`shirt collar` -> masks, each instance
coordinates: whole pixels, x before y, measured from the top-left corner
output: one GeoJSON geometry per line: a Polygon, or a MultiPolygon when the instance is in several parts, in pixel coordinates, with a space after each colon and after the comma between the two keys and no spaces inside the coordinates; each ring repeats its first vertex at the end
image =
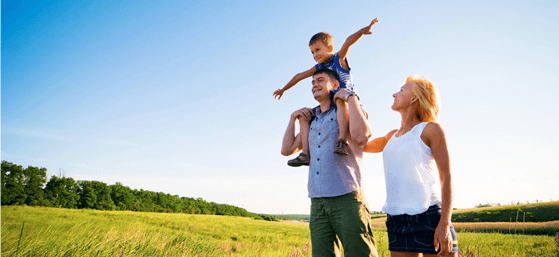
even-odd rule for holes
{"type": "Polygon", "coordinates": [[[328,113],[333,109],[336,109],[336,104],[332,102],[331,101],[329,108],[326,112],[323,113],[321,110],[320,105],[317,106],[313,109],[314,111],[315,116],[324,115],[328,113]]]}

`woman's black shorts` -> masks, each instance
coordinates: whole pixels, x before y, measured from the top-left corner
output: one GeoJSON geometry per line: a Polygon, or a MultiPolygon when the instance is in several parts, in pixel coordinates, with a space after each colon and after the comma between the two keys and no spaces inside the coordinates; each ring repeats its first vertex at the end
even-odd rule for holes
{"type": "MultiPolygon", "coordinates": [[[[393,216],[389,214],[386,223],[389,241],[389,250],[397,252],[408,252],[432,254],[437,254],[439,251],[435,251],[434,238],[435,230],[441,218],[441,209],[439,205],[433,205],[425,212],[415,215],[408,215],[406,214],[393,216]]],[[[455,230],[451,224],[450,231],[452,236],[453,244],[452,252],[454,253],[458,252],[457,240],[455,230]]]]}

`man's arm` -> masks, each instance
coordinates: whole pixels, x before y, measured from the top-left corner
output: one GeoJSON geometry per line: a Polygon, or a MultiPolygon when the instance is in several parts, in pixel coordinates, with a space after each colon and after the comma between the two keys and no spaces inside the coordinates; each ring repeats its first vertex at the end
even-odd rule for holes
{"type": "MultiPolygon", "coordinates": [[[[369,124],[365,116],[357,99],[356,95],[352,95],[347,99],[349,118],[348,116],[349,124],[349,138],[355,143],[359,146],[364,147],[371,135],[369,124]]],[[[340,89],[335,95],[334,99],[336,102],[339,98],[345,101],[346,94],[350,92],[346,89],[340,89]]]]}
{"type": "Polygon", "coordinates": [[[341,49],[338,52],[341,64],[347,69],[349,67],[345,67],[345,61],[344,61],[346,57],[350,47],[360,39],[363,35],[368,34],[372,34],[371,30],[373,26],[378,20],[376,17],[369,25],[361,29],[347,38],[341,49]]]}
{"type": "Polygon", "coordinates": [[[306,71],[297,74],[281,89],[277,89],[273,94],[274,98],[276,98],[280,100],[284,92],[286,91],[295,85],[300,81],[313,75],[316,70],[317,69],[313,66],[312,68],[306,71]]]}
{"type": "Polygon", "coordinates": [[[291,155],[297,152],[302,150],[302,145],[301,138],[299,134],[295,135],[295,124],[300,115],[302,115],[309,120],[311,119],[312,115],[312,109],[308,108],[303,108],[294,112],[291,116],[286,130],[283,137],[281,153],[282,155],[287,156],[291,155]]]}

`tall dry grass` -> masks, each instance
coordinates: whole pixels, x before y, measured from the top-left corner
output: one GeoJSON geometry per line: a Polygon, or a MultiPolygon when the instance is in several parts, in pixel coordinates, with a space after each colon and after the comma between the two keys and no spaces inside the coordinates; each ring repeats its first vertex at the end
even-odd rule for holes
{"type": "Polygon", "coordinates": [[[458,222],[452,223],[457,232],[477,232],[492,233],[513,234],[536,235],[544,235],[555,236],[559,231],[559,221],[541,222],[458,222]]]}
{"type": "MultiPolygon", "coordinates": [[[[259,221],[247,218],[204,215],[173,214],[59,209],[40,207],[24,207],[2,206],[1,256],[210,256],[309,256],[312,246],[309,241],[310,233],[308,226],[286,222],[259,221]]],[[[547,256],[556,257],[559,251],[553,237],[547,236],[505,235],[498,233],[470,233],[458,232],[459,250],[478,249],[481,256],[547,256]]],[[[381,229],[373,231],[380,256],[389,256],[387,236],[383,221],[375,219],[373,224],[381,229]]]]}
{"type": "Polygon", "coordinates": [[[75,210],[40,207],[24,207],[2,206],[2,226],[1,231],[2,239],[2,256],[171,256],[286,256],[293,247],[302,248],[310,237],[308,227],[293,224],[256,220],[250,218],[202,215],[147,213],[120,211],[75,210]]]}

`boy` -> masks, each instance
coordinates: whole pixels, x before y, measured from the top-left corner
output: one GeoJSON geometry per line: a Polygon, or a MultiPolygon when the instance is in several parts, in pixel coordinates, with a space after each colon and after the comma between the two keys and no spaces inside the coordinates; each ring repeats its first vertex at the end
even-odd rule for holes
{"type": "MultiPolygon", "coordinates": [[[[364,34],[372,34],[371,30],[373,26],[379,20],[376,18],[368,25],[347,38],[341,49],[336,53],[333,52],[333,46],[332,37],[326,32],[317,33],[310,39],[309,46],[313,57],[317,64],[308,70],[297,74],[281,89],[276,90],[273,94],[275,98],[280,99],[286,91],[295,85],[300,81],[313,75],[316,70],[323,68],[328,68],[334,70],[338,75],[340,84],[339,88],[348,88],[354,95],[352,78],[349,65],[346,57],[350,47],[360,39],[364,34]]],[[[338,99],[335,103],[337,108],[337,119],[339,130],[339,135],[336,147],[334,153],[342,155],[348,155],[348,150],[347,137],[349,124],[347,112],[347,102],[338,99]]],[[[300,124],[300,132],[302,144],[302,153],[296,158],[288,161],[289,166],[297,167],[304,165],[308,166],[310,162],[310,158],[308,138],[309,132],[309,120],[302,116],[299,118],[300,124]]]]}

